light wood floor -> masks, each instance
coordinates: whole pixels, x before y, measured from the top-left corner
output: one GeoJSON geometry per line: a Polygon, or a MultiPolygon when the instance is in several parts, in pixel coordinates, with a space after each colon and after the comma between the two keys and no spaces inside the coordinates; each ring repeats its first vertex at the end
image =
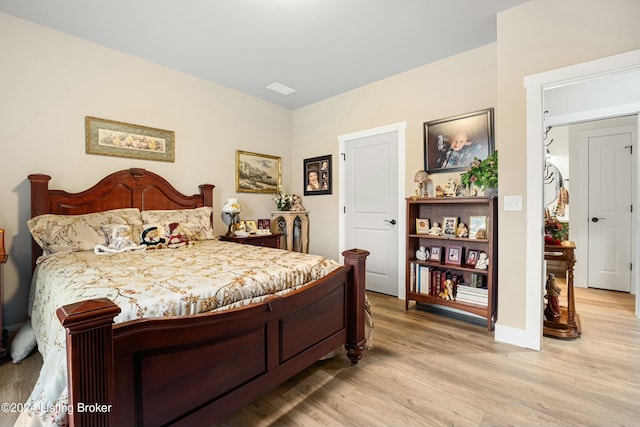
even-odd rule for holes
{"type": "MultiPolygon", "coordinates": [[[[353,367],[342,353],[333,359],[319,362],[224,421],[220,426],[441,426],[640,426],[640,322],[634,318],[634,295],[579,287],[576,291],[576,306],[582,320],[583,336],[576,340],[543,339],[543,350],[538,352],[496,342],[485,327],[419,310],[404,311],[404,301],[378,294],[369,294],[375,319],[374,349],[366,352],[362,361],[353,367]]],[[[42,358],[36,353],[19,365],[7,363],[0,367],[0,402],[25,402],[39,369],[42,358]]],[[[11,425],[15,416],[0,413],[0,426],[11,425]]]]}

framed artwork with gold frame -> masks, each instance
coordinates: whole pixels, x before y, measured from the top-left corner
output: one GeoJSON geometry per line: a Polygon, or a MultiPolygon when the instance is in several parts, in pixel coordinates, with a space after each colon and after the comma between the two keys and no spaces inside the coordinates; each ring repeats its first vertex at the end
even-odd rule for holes
{"type": "Polygon", "coordinates": [[[279,191],[281,184],[281,157],[238,150],[236,150],[236,192],[257,193],[262,193],[273,194],[279,191]]]}
{"type": "Polygon", "coordinates": [[[110,120],[86,116],[85,121],[86,153],[92,154],[139,159],[175,162],[175,133],[171,131],[110,120]]]}

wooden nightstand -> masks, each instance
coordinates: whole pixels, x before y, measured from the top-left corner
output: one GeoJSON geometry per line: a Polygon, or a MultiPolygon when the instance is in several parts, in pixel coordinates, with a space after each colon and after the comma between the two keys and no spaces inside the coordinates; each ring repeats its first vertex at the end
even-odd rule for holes
{"type": "Polygon", "coordinates": [[[261,246],[275,248],[280,248],[280,244],[282,233],[273,233],[268,235],[251,235],[247,237],[229,236],[220,236],[220,240],[233,242],[257,246],[261,246]]]}
{"type": "Polygon", "coordinates": [[[8,254],[0,254],[0,359],[2,359],[6,356],[7,352],[7,332],[3,326],[3,296],[2,298],[3,290],[3,266],[6,262],[8,258],[8,254]]]}

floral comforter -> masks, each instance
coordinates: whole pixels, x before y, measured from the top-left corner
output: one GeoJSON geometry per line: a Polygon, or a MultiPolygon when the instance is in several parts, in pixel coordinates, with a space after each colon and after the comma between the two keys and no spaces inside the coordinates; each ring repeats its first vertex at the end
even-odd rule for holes
{"type": "Polygon", "coordinates": [[[82,300],[105,297],[110,299],[123,310],[114,320],[118,323],[139,318],[184,315],[229,308],[259,302],[269,295],[286,293],[335,270],[341,265],[337,261],[318,256],[207,239],[179,249],[150,250],[101,255],[90,252],[57,253],[40,259],[31,291],[30,304],[31,318],[43,364],[39,379],[16,424],[20,426],[66,425],[67,391],[65,333],[54,313],[58,307],[82,300]]]}

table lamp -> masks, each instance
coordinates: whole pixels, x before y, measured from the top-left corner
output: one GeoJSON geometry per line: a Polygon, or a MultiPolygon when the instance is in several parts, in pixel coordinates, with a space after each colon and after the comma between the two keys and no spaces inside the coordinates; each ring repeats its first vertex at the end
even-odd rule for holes
{"type": "Polygon", "coordinates": [[[418,197],[426,197],[427,195],[426,186],[426,182],[427,182],[429,178],[427,172],[424,170],[421,170],[417,171],[414,177],[414,182],[418,182],[418,197]]]}
{"type": "Polygon", "coordinates": [[[224,223],[228,225],[227,235],[231,237],[234,233],[236,225],[239,221],[239,214],[242,210],[236,198],[228,198],[225,203],[221,209],[224,223]]]}

